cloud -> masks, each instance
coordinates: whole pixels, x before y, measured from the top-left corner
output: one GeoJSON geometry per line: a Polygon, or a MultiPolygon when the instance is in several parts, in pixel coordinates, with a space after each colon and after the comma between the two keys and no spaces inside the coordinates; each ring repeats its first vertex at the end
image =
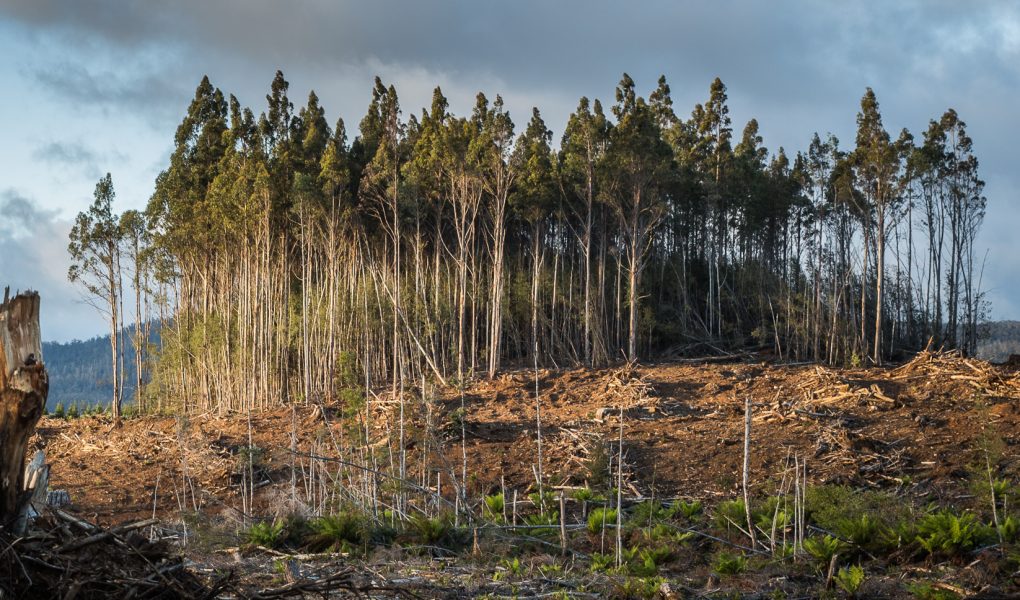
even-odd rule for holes
{"type": "MultiPolygon", "coordinates": [[[[1020,224],[1020,209],[1013,208],[1020,189],[1012,158],[1020,117],[1012,105],[1020,94],[1020,6],[1008,0],[962,3],[951,0],[904,0],[896,3],[832,4],[810,0],[685,2],[651,0],[633,5],[585,0],[523,0],[516,2],[307,0],[293,4],[264,0],[220,0],[216,2],[123,3],[116,0],[6,0],[0,4],[0,24],[19,32],[25,47],[21,72],[47,93],[109,124],[106,142],[96,147],[117,147],[109,139],[139,135],[122,117],[135,115],[154,128],[144,134],[168,143],[202,74],[259,113],[275,69],[282,69],[292,84],[290,98],[299,106],[310,88],[316,89],[331,123],[341,115],[353,132],[368,102],[372,77],[377,74],[397,87],[406,116],[427,106],[433,86],[441,85],[457,114],[469,112],[476,91],[503,95],[520,131],[535,105],[558,136],[581,95],[612,103],[613,88],[625,70],[634,77],[641,92],[648,94],[660,73],[668,77],[678,115],[686,117],[695,103],[705,101],[711,79],[719,75],[729,87],[731,113],[737,133],[751,116],[758,119],[768,148],[804,149],[814,131],[833,133],[852,146],[858,102],[867,85],[878,93],[886,125],[893,133],[906,126],[916,134],[951,105],[968,123],[989,195],[989,217],[980,241],[991,249],[985,282],[997,292],[995,315],[1018,318],[1020,288],[1012,234],[1020,224]]],[[[86,154],[44,145],[52,162],[89,164],[86,154]]],[[[164,157],[164,145],[159,156],[143,157],[146,165],[164,157]]]]}
{"type": "Polygon", "coordinates": [[[88,338],[103,332],[104,324],[96,311],[82,302],[78,290],[69,283],[66,276],[70,260],[65,248],[72,222],[59,217],[56,211],[43,210],[32,200],[12,189],[0,190],[0,287],[9,286],[12,291],[30,289],[39,291],[42,299],[40,320],[44,339],[63,341],[76,338],[88,338]]]}
{"type": "Polygon", "coordinates": [[[127,64],[116,70],[90,67],[82,63],[67,60],[56,62],[44,62],[31,68],[29,74],[45,90],[78,107],[91,107],[99,110],[107,117],[125,110],[142,115],[154,125],[161,126],[177,118],[186,94],[187,87],[159,74],[159,70],[144,66],[127,64]]]}

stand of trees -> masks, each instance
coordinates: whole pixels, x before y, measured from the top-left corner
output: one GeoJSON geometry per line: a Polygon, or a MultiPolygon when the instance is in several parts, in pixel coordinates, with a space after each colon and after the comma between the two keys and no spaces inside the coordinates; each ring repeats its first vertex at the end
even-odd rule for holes
{"type": "Polygon", "coordinates": [[[404,116],[394,87],[377,80],[357,137],[350,142],[343,119],[331,127],[314,91],[297,111],[278,71],[259,116],[203,79],[175,136],[175,150],[144,214],[120,220],[119,247],[131,257],[135,309],[144,323],[151,315],[161,320],[161,347],[148,369],[148,397],[164,409],[243,410],[338,396],[354,375],[365,386],[391,385],[396,396],[427,381],[458,383],[513,365],[602,365],[613,361],[707,352],[713,348],[768,346],[782,358],[838,363],[879,362],[932,341],[974,352],[984,306],[974,242],[986,205],[965,124],[950,109],[916,140],[905,130],[894,137],[885,130],[875,95],[869,88],[862,99],[855,147],[844,149],[836,138],[815,135],[805,153],[768,152],[753,119],[734,138],[723,82],[713,81],[706,100],[685,117],[676,112],[664,77],[645,99],[624,74],[608,112],[599,101],[581,98],[558,144],[536,108],[519,135],[501,99],[478,94],[471,115],[455,116],[437,87],[430,108],[404,116]]]}

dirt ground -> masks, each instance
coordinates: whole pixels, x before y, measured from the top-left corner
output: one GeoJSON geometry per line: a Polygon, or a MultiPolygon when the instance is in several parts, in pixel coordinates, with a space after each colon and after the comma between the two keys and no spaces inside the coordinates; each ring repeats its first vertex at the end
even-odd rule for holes
{"type": "MultiPolygon", "coordinates": [[[[740,483],[746,398],[753,402],[751,479],[756,492],[774,493],[781,473],[793,456],[806,461],[812,483],[843,483],[855,486],[893,488],[930,501],[966,504],[973,482],[986,475],[986,457],[1001,476],[1017,479],[1020,469],[1020,371],[953,355],[924,353],[903,366],[865,369],[834,369],[813,365],[778,365],[755,361],[674,363],[597,370],[579,369],[539,372],[544,473],[551,485],[575,486],[606,480],[618,450],[621,406],[625,494],[712,500],[734,497],[740,483]]],[[[153,416],[129,419],[119,428],[100,416],[65,420],[45,416],[31,444],[45,450],[51,469],[51,487],[69,491],[73,510],[98,523],[113,524],[152,516],[169,517],[196,508],[228,514],[239,510],[240,456],[250,431],[255,445],[265,450],[258,494],[265,501],[291,485],[291,465],[304,466],[290,451],[292,430],[296,431],[298,452],[354,452],[350,431],[334,408],[311,406],[252,415],[250,423],[246,415],[194,415],[185,419],[153,416]]],[[[503,485],[525,491],[534,484],[537,452],[534,372],[518,371],[475,383],[464,392],[464,423],[470,494],[490,493],[503,485]]],[[[408,401],[408,462],[414,464],[428,438],[443,446],[443,456],[430,452],[429,461],[459,471],[461,457],[460,392],[447,388],[428,407],[418,399],[408,401]]],[[[397,404],[386,397],[372,396],[372,445],[378,450],[396,438],[397,404]]]]}

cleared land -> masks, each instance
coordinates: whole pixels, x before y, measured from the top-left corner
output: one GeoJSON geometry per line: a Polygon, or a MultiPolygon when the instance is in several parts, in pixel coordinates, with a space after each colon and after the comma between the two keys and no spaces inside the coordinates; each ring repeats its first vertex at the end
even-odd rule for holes
{"type": "MultiPolygon", "coordinates": [[[[402,548],[399,542],[364,553],[363,567],[428,596],[487,593],[511,595],[511,582],[519,593],[642,594],[672,590],[677,594],[754,593],[776,589],[796,595],[824,589],[827,569],[774,560],[765,553],[745,552],[752,564],[731,577],[720,574],[719,554],[748,544],[743,533],[718,524],[723,504],[740,497],[745,398],[753,401],[751,504],[764,505],[790,483],[792,460],[807,461],[808,484],[819,491],[851,487],[850,501],[899,503],[880,511],[906,510],[921,520],[929,505],[971,512],[990,523],[989,477],[1006,483],[1002,501],[1013,502],[1020,473],[1020,371],[953,355],[924,353],[905,365],[879,369],[831,369],[814,365],[775,365],[758,361],[672,363],[620,369],[540,371],[545,479],[548,490],[564,490],[569,556],[560,560],[558,520],[522,558],[523,568],[493,562],[532,542],[507,541],[512,532],[482,528],[481,556],[472,553],[473,539],[449,553],[402,548]],[[651,574],[630,577],[589,573],[592,554],[614,553],[615,539],[590,533],[584,519],[591,506],[574,499],[582,488],[604,496],[615,479],[621,407],[623,411],[623,495],[631,518],[639,501],[701,500],[703,513],[687,520],[654,513],[647,521],[700,532],[693,539],[665,538],[644,545],[673,548],[651,574]],[[726,539],[714,543],[701,533],[726,539]]],[[[44,448],[52,465],[51,486],[69,490],[74,513],[110,526],[155,515],[165,522],[164,536],[181,536],[185,523],[191,527],[188,554],[205,568],[233,568],[266,587],[284,575],[272,572],[275,555],[255,550],[221,551],[242,545],[233,533],[242,525],[241,465],[249,434],[260,451],[253,514],[265,518],[309,508],[291,501],[291,469],[297,468],[298,497],[308,497],[304,474],[312,467],[328,473],[330,461],[309,461],[306,454],[357,461],[361,445],[340,406],[304,406],[294,415],[287,409],[252,416],[238,415],[196,415],[187,419],[155,417],[129,419],[118,429],[102,418],[43,419],[32,445],[44,448]],[[297,457],[290,451],[292,430],[297,432],[297,457]]],[[[520,522],[539,511],[526,497],[535,490],[536,434],[533,372],[522,371],[475,383],[464,392],[464,413],[457,390],[440,390],[433,401],[408,400],[407,457],[409,474],[427,464],[432,488],[442,472],[460,473],[462,418],[466,437],[469,504],[482,516],[482,496],[518,490],[520,522]]],[[[846,561],[865,565],[869,594],[912,596],[906,585],[913,580],[950,593],[1020,594],[1012,546],[992,543],[957,553],[901,549],[898,556],[842,551],[846,561]]],[[[371,445],[385,470],[396,449],[398,404],[385,395],[370,401],[371,445]]],[[[640,523],[630,525],[623,543],[642,548],[640,523]]],[[[303,557],[305,569],[329,567],[331,558],[303,557]]],[[[439,491],[452,503],[457,493],[447,478],[439,491]]],[[[1004,519],[1013,509],[1006,503],[994,518],[1004,519]]]]}

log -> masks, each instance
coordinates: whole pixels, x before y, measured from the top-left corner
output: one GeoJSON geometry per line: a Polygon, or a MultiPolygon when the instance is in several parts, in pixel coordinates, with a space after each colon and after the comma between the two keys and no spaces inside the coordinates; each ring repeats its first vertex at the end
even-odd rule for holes
{"type": "Polygon", "coordinates": [[[7,526],[16,520],[31,497],[31,493],[25,494],[24,467],[27,444],[43,411],[48,393],[48,376],[43,362],[39,316],[40,298],[38,292],[24,292],[11,299],[6,288],[3,302],[0,306],[0,525],[7,526]]]}

